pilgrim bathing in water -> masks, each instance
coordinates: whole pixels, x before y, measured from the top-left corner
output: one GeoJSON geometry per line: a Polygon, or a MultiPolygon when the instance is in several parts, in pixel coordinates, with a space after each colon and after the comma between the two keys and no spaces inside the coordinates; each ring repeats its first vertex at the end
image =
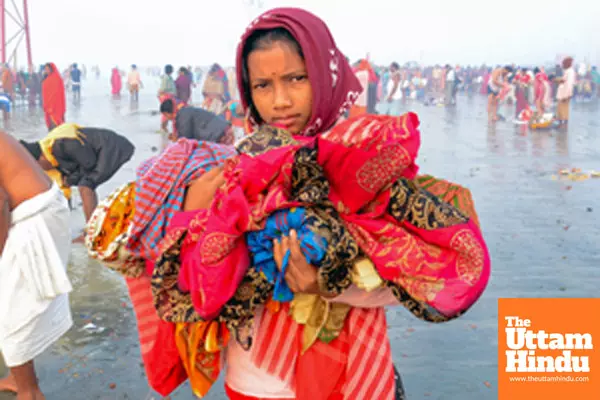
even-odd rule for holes
{"type": "Polygon", "coordinates": [[[507,82],[508,75],[513,72],[511,66],[504,66],[496,69],[492,71],[487,85],[488,103],[488,117],[490,121],[498,121],[498,104],[503,91],[507,82]]]}

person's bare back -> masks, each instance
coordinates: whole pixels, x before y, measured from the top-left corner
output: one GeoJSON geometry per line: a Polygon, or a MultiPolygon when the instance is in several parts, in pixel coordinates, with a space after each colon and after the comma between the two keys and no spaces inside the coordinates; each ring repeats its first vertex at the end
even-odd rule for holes
{"type": "Polygon", "coordinates": [[[493,83],[494,85],[499,86],[502,84],[502,77],[504,70],[504,68],[497,68],[495,69],[494,69],[491,75],[490,79],[493,83]]]}
{"type": "Polygon", "coordinates": [[[0,131],[0,190],[8,199],[10,210],[12,210],[23,202],[33,197],[50,189],[52,183],[50,179],[31,156],[27,150],[15,139],[7,133],[0,131]]]}

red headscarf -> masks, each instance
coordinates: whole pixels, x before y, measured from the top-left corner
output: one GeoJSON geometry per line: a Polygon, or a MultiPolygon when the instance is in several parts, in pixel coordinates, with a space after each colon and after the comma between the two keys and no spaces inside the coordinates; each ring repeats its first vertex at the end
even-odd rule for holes
{"type": "Polygon", "coordinates": [[[310,81],[314,89],[313,94],[312,116],[301,135],[312,136],[327,131],[350,107],[362,91],[362,87],[353,72],[345,57],[337,47],[333,38],[327,26],[321,19],[309,12],[296,8],[277,8],[266,12],[254,20],[243,35],[237,49],[236,69],[239,92],[244,110],[248,109],[251,99],[245,97],[243,78],[243,51],[248,37],[257,30],[265,30],[279,28],[284,28],[294,37],[299,44],[305,56],[305,61],[310,81]]]}
{"type": "Polygon", "coordinates": [[[55,64],[53,63],[49,63],[51,71],[42,82],[43,110],[55,121],[63,121],[66,110],[65,88],[63,80],[55,64]]]}

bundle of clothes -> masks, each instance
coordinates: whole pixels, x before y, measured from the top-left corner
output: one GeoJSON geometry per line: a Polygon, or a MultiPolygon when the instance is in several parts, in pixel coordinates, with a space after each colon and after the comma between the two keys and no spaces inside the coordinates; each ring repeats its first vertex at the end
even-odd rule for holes
{"type": "MultiPolygon", "coordinates": [[[[340,295],[353,284],[368,291],[383,285],[392,289],[399,302],[420,319],[435,322],[449,321],[463,314],[482,294],[490,275],[490,262],[469,191],[461,186],[427,175],[419,175],[415,161],[420,143],[417,115],[410,113],[400,117],[364,115],[343,122],[319,137],[297,137],[277,127],[265,126],[236,144],[236,151],[226,146],[182,139],[139,167],[137,180],[118,189],[99,206],[88,227],[87,244],[91,255],[126,276],[138,322],[142,352],[149,380],[154,389],[166,395],[190,377],[195,395],[205,395],[219,375],[223,349],[231,338],[247,349],[253,345],[253,318],[260,305],[297,327],[299,348],[291,348],[299,355],[320,343],[331,344],[338,337],[352,335],[352,326],[343,322],[353,314],[350,306],[326,304],[317,296],[292,296],[272,262],[272,248],[259,245],[294,228],[302,234],[302,247],[310,262],[318,267],[321,291],[340,295]],[[224,184],[215,190],[204,209],[183,211],[186,187],[214,167],[221,167],[224,184]]],[[[270,325],[261,323],[262,342],[282,332],[264,331],[270,325]]],[[[262,351],[255,362],[263,364],[269,351],[262,351]]]]}

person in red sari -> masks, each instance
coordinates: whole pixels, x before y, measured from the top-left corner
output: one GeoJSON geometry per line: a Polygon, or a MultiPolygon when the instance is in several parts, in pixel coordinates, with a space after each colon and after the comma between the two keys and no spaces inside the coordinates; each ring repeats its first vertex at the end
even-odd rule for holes
{"type": "Polygon", "coordinates": [[[515,87],[515,95],[516,99],[515,116],[517,120],[528,121],[531,115],[531,111],[530,108],[527,94],[529,90],[530,81],[531,79],[528,73],[526,68],[522,68],[517,71],[513,79],[513,84],[515,87]]]}
{"type": "Polygon", "coordinates": [[[547,89],[550,89],[548,84],[549,80],[546,74],[543,69],[536,67],[534,70],[535,77],[534,80],[534,98],[536,109],[536,117],[540,118],[546,113],[546,108],[545,99],[547,95],[547,89]]]}
{"type": "Polygon", "coordinates": [[[62,124],[65,122],[66,102],[65,93],[65,89],[63,81],[59,71],[54,63],[49,63],[45,65],[44,70],[45,77],[42,83],[42,88],[43,108],[45,116],[45,121],[49,131],[62,124]]]}
{"type": "Polygon", "coordinates": [[[116,67],[112,69],[111,82],[111,92],[114,97],[119,97],[121,93],[122,87],[122,77],[120,72],[118,68],[116,67]]]}

